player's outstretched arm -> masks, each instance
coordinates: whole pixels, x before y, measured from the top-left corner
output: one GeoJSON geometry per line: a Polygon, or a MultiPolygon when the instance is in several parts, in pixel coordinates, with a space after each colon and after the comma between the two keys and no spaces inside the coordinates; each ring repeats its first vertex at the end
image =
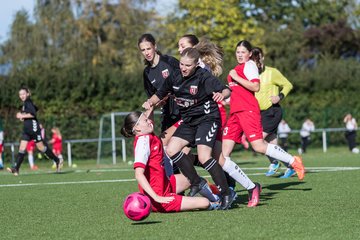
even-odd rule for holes
{"type": "Polygon", "coordinates": [[[153,198],[156,202],[163,203],[168,203],[174,200],[174,197],[166,197],[158,196],[154,191],[150,185],[144,174],[144,169],[139,167],[135,169],[135,177],[138,183],[143,189],[145,192],[149,194],[151,198],[153,198]]]}

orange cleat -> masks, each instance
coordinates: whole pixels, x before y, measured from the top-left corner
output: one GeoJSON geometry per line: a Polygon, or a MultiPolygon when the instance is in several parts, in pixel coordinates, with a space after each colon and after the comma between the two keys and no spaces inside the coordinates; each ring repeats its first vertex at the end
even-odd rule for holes
{"type": "Polygon", "coordinates": [[[31,167],[31,170],[38,170],[38,166],[37,165],[33,165],[35,166],[31,167]]]}
{"type": "Polygon", "coordinates": [[[300,156],[294,156],[294,161],[291,165],[296,172],[299,180],[303,180],[305,176],[305,170],[302,160],[300,156]]]}

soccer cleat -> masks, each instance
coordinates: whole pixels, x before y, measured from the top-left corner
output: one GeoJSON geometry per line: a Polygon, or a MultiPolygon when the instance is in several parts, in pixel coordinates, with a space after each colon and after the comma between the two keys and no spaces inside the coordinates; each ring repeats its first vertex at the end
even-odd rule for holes
{"type": "Polygon", "coordinates": [[[19,175],[19,171],[17,169],[13,168],[7,168],[7,170],[8,172],[13,174],[14,176],[18,176],[19,175]]]}
{"type": "Polygon", "coordinates": [[[31,167],[31,170],[38,170],[38,166],[37,165],[33,165],[35,166],[31,167]]]}
{"type": "Polygon", "coordinates": [[[221,210],[226,210],[230,208],[233,201],[233,197],[230,195],[226,195],[222,197],[222,199],[220,207],[221,210]]]}
{"type": "Polygon", "coordinates": [[[237,199],[238,196],[234,189],[231,187],[229,187],[231,193],[231,197],[233,202],[237,199]]]}
{"type": "Polygon", "coordinates": [[[56,171],[57,173],[61,172],[61,168],[63,167],[63,159],[59,159],[59,161],[60,162],[56,163],[56,171]]]}
{"type": "Polygon", "coordinates": [[[255,183],[255,188],[248,190],[249,194],[248,198],[249,200],[247,207],[254,207],[258,205],[260,200],[260,194],[262,190],[262,186],[258,183],[255,183]]]}
{"type": "Polygon", "coordinates": [[[271,176],[275,174],[278,170],[280,166],[280,163],[274,164],[273,162],[271,165],[270,163],[269,169],[266,173],[265,175],[267,176],[271,176]]]}
{"type": "Polygon", "coordinates": [[[305,175],[305,170],[301,157],[297,156],[294,156],[294,161],[291,165],[292,167],[296,172],[299,180],[303,180],[305,175]]]}
{"type": "Polygon", "coordinates": [[[279,178],[284,178],[282,179],[286,178],[289,178],[295,175],[296,174],[295,170],[291,168],[287,168],[287,169],[284,174],[285,175],[283,175],[279,178]]]}
{"type": "Polygon", "coordinates": [[[199,184],[194,184],[190,186],[190,191],[188,195],[188,196],[193,197],[200,191],[201,191],[205,184],[207,184],[207,181],[203,178],[201,178],[201,180],[199,184]]]}
{"type": "Polygon", "coordinates": [[[209,210],[218,210],[220,207],[220,202],[216,201],[218,202],[210,202],[208,209],[209,210]]]}

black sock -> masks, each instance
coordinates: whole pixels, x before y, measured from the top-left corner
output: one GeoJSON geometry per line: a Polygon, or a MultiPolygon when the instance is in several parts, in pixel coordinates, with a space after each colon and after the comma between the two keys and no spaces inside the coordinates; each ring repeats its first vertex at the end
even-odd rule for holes
{"type": "Polygon", "coordinates": [[[59,162],[59,158],[55,156],[53,152],[52,152],[50,148],[46,147],[45,146],[45,151],[43,152],[46,157],[51,160],[53,160],[57,165],[59,162]]]}
{"type": "Polygon", "coordinates": [[[209,172],[212,178],[216,185],[220,187],[220,191],[223,196],[226,195],[230,195],[230,191],[229,188],[224,172],[222,168],[219,164],[215,159],[211,158],[212,159],[207,160],[203,165],[206,171],[207,170],[209,172]]]}
{"type": "Polygon", "coordinates": [[[19,170],[21,165],[24,159],[25,155],[25,154],[24,152],[20,152],[19,150],[17,157],[17,159],[15,164],[15,168],[18,172],[19,170]]]}
{"type": "Polygon", "coordinates": [[[191,184],[191,185],[198,184],[201,182],[201,179],[197,173],[191,161],[187,156],[187,155],[180,151],[170,158],[173,162],[180,170],[185,177],[188,178],[191,184]]]}
{"type": "Polygon", "coordinates": [[[271,164],[278,164],[278,160],[269,156],[267,156],[271,164]]]}
{"type": "Polygon", "coordinates": [[[198,158],[198,155],[196,154],[189,153],[188,156],[189,157],[191,161],[194,166],[198,166],[203,167],[198,158]]]}
{"type": "Polygon", "coordinates": [[[227,172],[224,172],[224,174],[225,174],[228,185],[230,187],[233,189],[235,189],[236,183],[235,179],[230,176],[227,172]]]}

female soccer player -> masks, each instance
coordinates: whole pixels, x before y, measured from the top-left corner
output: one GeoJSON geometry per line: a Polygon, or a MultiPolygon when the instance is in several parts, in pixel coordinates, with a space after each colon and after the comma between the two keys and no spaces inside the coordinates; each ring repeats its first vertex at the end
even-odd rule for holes
{"type": "Polygon", "coordinates": [[[211,203],[206,197],[189,197],[178,195],[177,194],[189,188],[190,184],[183,174],[170,175],[170,179],[166,177],[165,171],[162,163],[164,154],[161,140],[153,133],[154,129],[153,123],[146,115],[152,111],[152,109],[146,113],[137,112],[133,112],[127,115],[124,121],[124,124],[121,130],[122,135],[126,137],[135,137],[134,144],[134,161],[135,177],[139,185],[140,192],[147,194],[150,198],[152,203],[152,210],[155,212],[176,212],[197,209],[208,209],[210,210],[218,208],[218,203],[211,203]]]}
{"type": "MultiPolygon", "coordinates": [[[[232,91],[230,103],[230,115],[223,133],[223,146],[222,150],[223,158],[220,159],[225,161],[223,167],[228,173],[244,186],[248,186],[248,189],[254,189],[256,194],[261,191],[261,186],[253,183],[239,167],[233,164],[230,157],[232,151],[236,143],[240,143],[242,134],[244,133],[255,151],[279,160],[292,166],[296,171],[300,180],[304,179],[305,171],[301,158],[292,156],[276,145],[265,142],[263,137],[259,105],[253,93],[259,91],[260,86],[259,71],[258,66],[260,62],[258,58],[256,62],[250,60],[252,47],[248,41],[243,40],[238,43],[236,47],[236,57],[238,64],[234,69],[230,71],[228,78],[229,85],[232,91]]],[[[257,204],[255,200],[253,204],[257,204]]]]}
{"type": "Polygon", "coordinates": [[[34,140],[30,140],[27,145],[26,148],[26,150],[28,154],[28,159],[29,165],[31,170],[37,170],[38,168],[34,163],[34,154],[35,146],[35,142],[34,140]]]}
{"type": "Polygon", "coordinates": [[[175,95],[175,99],[180,111],[183,121],[170,139],[166,151],[171,160],[179,167],[181,171],[189,180],[191,184],[190,196],[194,196],[201,188],[204,182],[198,175],[194,167],[188,158],[181,150],[189,144],[197,146],[198,158],[202,165],[210,174],[216,185],[220,186],[220,190],[222,197],[221,209],[228,209],[231,204],[231,194],[224,173],[216,160],[212,156],[212,149],[215,143],[217,132],[221,125],[220,114],[216,102],[222,100],[230,95],[230,91],[219,80],[206,70],[197,66],[200,55],[198,51],[194,48],[187,48],[182,52],[180,62],[180,69],[181,73],[172,74],[160,90],[144,103],[143,106],[147,110],[158,103],[170,93],[175,95]]]}
{"type": "MultiPolygon", "coordinates": [[[[186,34],[181,37],[178,42],[178,50],[181,55],[183,50],[187,48],[195,48],[200,52],[200,57],[198,62],[198,66],[211,72],[215,77],[219,77],[223,71],[223,53],[222,49],[215,44],[211,42],[206,38],[202,38],[201,41],[193,34],[186,34]]],[[[226,110],[225,105],[227,105],[226,101],[230,98],[217,102],[221,118],[221,127],[218,131],[217,140],[213,149],[213,156],[215,159],[219,159],[221,152],[222,131],[225,126],[227,119],[227,114],[226,110]]],[[[234,179],[230,177],[227,173],[225,173],[229,187],[233,192],[235,188],[235,183],[234,179]]],[[[237,197],[235,192],[232,193],[235,199],[237,197]]],[[[195,166],[199,164],[195,162],[195,166]]]]}
{"type": "MultiPolygon", "coordinates": [[[[48,142],[53,145],[53,151],[54,155],[58,157],[61,160],[59,161],[63,161],[62,150],[62,136],[60,131],[59,128],[55,127],[54,126],[51,130],[52,134],[52,139],[48,142]]],[[[56,164],[55,162],[54,164],[56,164]]]]}
{"type": "Polygon", "coordinates": [[[23,104],[22,110],[16,114],[16,118],[24,122],[23,134],[20,143],[19,150],[16,163],[13,168],[7,168],[7,171],[11,173],[15,176],[19,175],[19,170],[22,163],[24,159],[26,147],[30,140],[34,140],[38,149],[46,156],[50,159],[56,162],[56,172],[60,172],[61,167],[63,162],[58,159],[53,153],[44,143],[42,138],[40,129],[36,114],[39,109],[35,106],[30,98],[30,93],[29,89],[25,87],[21,87],[19,91],[19,97],[23,104]]]}
{"type": "MultiPolygon", "coordinates": [[[[158,91],[164,84],[169,76],[177,69],[179,69],[179,61],[173,57],[161,54],[157,49],[156,39],[150,34],[146,33],[141,36],[138,41],[138,47],[142,55],[143,55],[146,66],[143,73],[144,87],[147,96],[150,97],[158,91]]],[[[161,138],[164,147],[166,147],[170,138],[180,123],[181,117],[173,96],[168,95],[162,102],[158,103],[158,107],[162,107],[161,138]]],[[[172,175],[173,171],[178,174],[178,169],[174,165],[174,169],[166,155],[164,155],[164,162],[168,176],[172,175]]],[[[183,150],[187,155],[190,151],[188,147],[183,150]]]]}
{"type": "MultiPolygon", "coordinates": [[[[259,91],[254,93],[259,104],[261,116],[261,121],[263,129],[263,138],[269,143],[277,145],[277,130],[282,118],[282,109],[279,103],[286,97],[293,87],[291,83],[282,75],[280,71],[275,68],[265,66],[263,62],[265,58],[264,54],[261,48],[255,47],[252,50],[252,57],[259,59],[261,69],[263,69],[260,75],[260,79],[261,87],[259,91]]],[[[280,163],[275,159],[268,157],[270,162],[269,170],[267,171],[266,176],[271,176],[275,174],[280,167],[280,163]]],[[[288,178],[296,172],[287,164],[287,169],[282,178],[288,178]]]]}

